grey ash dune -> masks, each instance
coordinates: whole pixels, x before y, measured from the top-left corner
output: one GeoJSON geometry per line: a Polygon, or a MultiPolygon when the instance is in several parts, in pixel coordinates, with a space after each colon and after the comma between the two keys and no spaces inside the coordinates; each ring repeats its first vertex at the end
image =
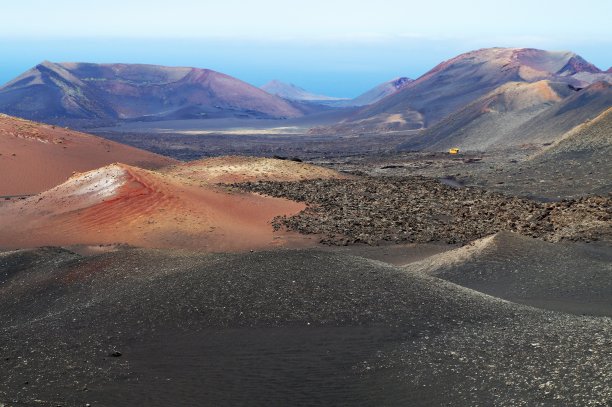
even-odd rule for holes
{"type": "Polygon", "coordinates": [[[360,258],[311,250],[209,255],[145,250],[128,250],[83,258],[62,250],[47,249],[37,252],[3,253],[0,258],[4,272],[0,289],[0,368],[0,402],[10,405],[79,405],[116,406],[140,404],[153,405],[421,405],[603,405],[612,397],[610,352],[612,323],[609,318],[590,318],[543,311],[496,299],[433,277],[418,274],[360,258]],[[25,270],[20,265],[26,257],[32,266],[25,270]]]}
{"type": "Polygon", "coordinates": [[[501,232],[456,250],[433,256],[422,261],[408,265],[407,270],[422,272],[498,297],[525,304],[553,310],[582,314],[612,316],[612,255],[609,245],[597,246],[582,244],[554,244],[508,232],[501,232]]]}

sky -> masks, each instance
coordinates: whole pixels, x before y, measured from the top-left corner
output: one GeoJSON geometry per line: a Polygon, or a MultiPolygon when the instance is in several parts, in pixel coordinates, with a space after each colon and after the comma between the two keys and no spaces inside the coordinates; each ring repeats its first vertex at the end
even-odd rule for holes
{"type": "Polygon", "coordinates": [[[181,0],[166,1],[114,0],[97,1],[78,0],[32,0],[4,1],[0,3],[0,83],[5,83],[43,60],[55,61],[146,63],[177,66],[192,66],[217,70],[259,86],[272,79],[294,83],[314,92],[341,97],[353,97],[384,81],[400,76],[418,77],[443,60],[473,49],[496,46],[530,47],[554,50],[572,50],[604,70],[612,66],[612,0],[514,0],[510,2],[441,0],[417,1],[380,0],[373,2],[338,0],[281,1],[277,0],[240,1],[236,0],[211,1],[181,0]]]}

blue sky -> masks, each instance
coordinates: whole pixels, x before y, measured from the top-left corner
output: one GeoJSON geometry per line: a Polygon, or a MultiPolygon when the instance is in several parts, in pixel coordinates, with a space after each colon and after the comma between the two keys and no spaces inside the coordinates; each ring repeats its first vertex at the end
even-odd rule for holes
{"type": "Polygon", "coordinates": [[[6,82],[42,60],[69,61],[148,63],[204,67],[224,72],[256,85],[261,85],[272,78],[292,82],[311,90],[336,96],[354,96],[383,81],[399,76],[417,77],[442,60],[472,49],[495,46],[534,47],[555,50],[573,50],[605,70],[612,64],[612,0],[554,1],[516,0],[503,4],[493,1],[409,1],[381,0],[366,3],[346,0],[282,1],[278,0],[236,1],[149,0],[145,1],[107,0],[93,5],[83,0],[22,0],[0,5],[0,83],[6,82]]]}

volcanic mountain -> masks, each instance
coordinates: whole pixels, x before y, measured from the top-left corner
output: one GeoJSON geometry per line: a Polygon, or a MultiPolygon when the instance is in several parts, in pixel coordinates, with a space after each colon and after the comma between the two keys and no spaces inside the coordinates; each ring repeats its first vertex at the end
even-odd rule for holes
{"type": "Polygon", "coordinates": [[[0,207],[0,247],[12,248],[51,245],[94,245],[123,243],[141,247],[197,248],[209,251],[228,251],[277,246],[313,244],[309,238],[290,233],[275,233],[269,222],[276,216],[295,214],[304,208],[304,204],[281,199],[240,192],[214,184],[226,181],[232,182],[273,178],[288,179],[343,177],[338,173],[305,164],[280,160],[276,163],[264,164],[266,159],[234,158],[224,164],[222,159],[178,165],[162,171],[150,171],[123,164],[114,164],[81,174],[75,174],[63,184],[27,199],[8,203],[0,207]]]}
{"type": "Polygon", "coordinates": [[[302,112],[286,101],[230,76],[212,70],[183,67],[169,67],[150,65],[71,63],[61,63],[43,62],[0,88],[0,111],[9,114],[25,118],[55,123],[67,122],[88,124],[114,122],[120,120],[148,120],[235,117],[280,118],[301,116],[302,112]]]}
{"type": "Polygon", "coordinates": [[[94,136],[54,126],[37,123],[0,114],[0,175],[0,196],[36,194],[65,181],[73,172],[90,170],[116,162],[122,162],[144,168],[153,169],[176,163],[176,161],[159,155],[94,136]]]}
{"type": "Polygon", "coordinates": [[[589,80],[606,74],[574,53],[568,52],[552,52],[534,49],[500,48],[492,48],[468,52],[440,64],[413,82],[409,83],[398,92],[360,110],[340,126],[344,132],[352,123],[357,131],[384,129],[391,127],[397,129],[414,129],[430,127],[451,114],[509,82],[535,82],[543,80],[566,83],[578,88],[589,84],[589,80]]]}

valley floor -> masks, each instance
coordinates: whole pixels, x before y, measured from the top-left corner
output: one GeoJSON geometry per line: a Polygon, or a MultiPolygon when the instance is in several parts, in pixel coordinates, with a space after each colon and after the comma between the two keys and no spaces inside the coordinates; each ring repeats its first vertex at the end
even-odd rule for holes
{"type": "Polygon", "coordinates": [[[589,161],[578,155],[560,163],[532,160],[541,150],[541,146],[529,146],[484,152],[466,151],[454,156],[444,152],[398,152],[395,147],[408,136],[415,133],[406,132],[375,134],[328,135],[310,134],[307,128],[300,128],[297,133],[282,133],[265,126],[261,128],[239,129],[230,134],[208,130],[204,133],[188,134],[177,132],[162,133],[154,131],[144,137],[142,132],[118,132],[114,130],[93,130],[94,133],[109,139],[178,159],[187,161],[201,158],[228,155],[249,155],[298,159],[344,172],[366,174],[373,176],[419,176],[455,179],[461,184],[477,186],[510,195],[543,200],[557,200],[593,194],[604,195],[612,191],[609,174],[612,169],[604,151],[589,161]],[[253,134],[260,130],[272,131],[273,134],[253,134]]]}

